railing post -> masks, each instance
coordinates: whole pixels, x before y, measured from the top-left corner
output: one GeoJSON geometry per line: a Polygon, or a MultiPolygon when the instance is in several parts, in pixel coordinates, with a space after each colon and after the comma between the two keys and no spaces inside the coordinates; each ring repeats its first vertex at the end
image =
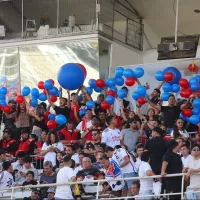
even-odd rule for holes
{"type": "Polygon", "coordinates": [[[98,200],[99,193],[99,189],[100,181],[98,181],[97,188],[96,200],[97,198],[98,200]]]}
{"type": "Polygon", "coordinates": [[[13,199],[13,197],[14,189],[12,187],[11,199],[13,199]]]}
{"type": "Polygon", "coordinates": [[[184,181],[185,175],[183,173],[182,178],[181,191],[181,199],[183,199],[184,195],[184,181]]]}

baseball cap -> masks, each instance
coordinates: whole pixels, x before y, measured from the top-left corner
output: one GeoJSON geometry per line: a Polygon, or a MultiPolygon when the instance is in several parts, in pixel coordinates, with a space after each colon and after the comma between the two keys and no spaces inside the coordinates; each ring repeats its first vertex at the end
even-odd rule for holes
{"type": "Polygon", "coordinates": [[[49,188],[47,191],[47,193],[55,193],[56,189],[54,188],[49,188]]]}
{"type": "Polygon", "coordinates": [[[30,133],[30,129],[28,128],[23,128],[21,132],[21,134],[27,133],[28,135],[30,133]]]}
{"type": "Polygon", "coordinates": [[[0,155],[5,154],[5,151],[2,149],[0,149],[0,155]]]}
{"type": "Polygon", "coordinates": [[[9,135],[13,135],[14,133],[12,129],[8,128],[7,128],[3,130],[4,133],[8,133],[9,135]]]}

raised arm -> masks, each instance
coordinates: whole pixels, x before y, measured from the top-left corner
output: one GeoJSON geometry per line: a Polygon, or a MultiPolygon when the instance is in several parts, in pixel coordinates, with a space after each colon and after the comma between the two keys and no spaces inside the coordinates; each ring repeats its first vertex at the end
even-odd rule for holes
{"type": "Polygon", "coordinates": [[[160,111],[161,111],[161,106],[159,105],[157,105],[153,103],[148,99],[146,99],[149,104],[154,108],[160,111]]]}
{"type": "Polygon", "coordinates": [[[49,103],[53,109],[55,108],[55,104],[52,102],[51,102],[48,92],[46,90],[47,98],[47,99],[49,103]]]}
{"type": "Polygon", "coordinates": [[[70,108],[71,106],[71,98],[70,100],[71,96],[70,98],[70,92],[68,88],[67,90],[68,97],[67,100],[67,107],[70,108]]]}

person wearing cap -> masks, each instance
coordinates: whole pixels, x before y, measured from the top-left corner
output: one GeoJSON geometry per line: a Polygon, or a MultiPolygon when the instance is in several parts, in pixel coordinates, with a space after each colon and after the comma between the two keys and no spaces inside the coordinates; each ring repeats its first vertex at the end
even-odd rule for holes
{"type": "Polygon", "coordinates": [[[31,194],[31,196],[29,197],[24,197],[23,200],[43,200],[41,199],[42,195],[42,191],[38,188],[33,188],[31,194]]]}
{"type": "Polygon", "coordinates": [[[162,162],[163,157],[166,152],[167,148],[166,146],[166,142],[162,137],[164,132],[163,132],[161,128],[157,126],[158,127],[153,128],[152,133],[152,139],[148,140],[145,146],[145,150],[148,151],[150,158],[150,165],[153,171],[156,175],[160,175],[161,172],[162,162]]]}
{"type": "MultiPolygon", "coordinates": [[[[178,154],[180,147],[177,141],[173,139],[174,140],[170,140],[167,144],[167,152],[164,154],[163,159],[161,171],[161,176],[164,177],[168,174],[175,174],[182,173],[183,166],[182,163],[181,156],[178,154]]],[[[179,177],[172,177],[166,178],[164,179],[165,185],[164,183],[167,193],[180,193],[181,191],[181,186],[182,178],[181,176],[179,177]]],[[[170,195],[170,200],[172,200],[181,199],[181,195],[170,195]]]]}
{"type": "Polygon", "coordinates": [[[47,198],[42,199],[45,200],[55,200],[54,196],[55,196],[56,189],[54,188],[49,188],[47,191],[47,198]]]}
{"type": "Polygon", "coordinates": [[[3,134],[3,138],[4,139],[0,140],[0,147],[2,150],[3,148],[5,152],[9,154],[14,156],[17,150],[18,146],[18,144],[14,138],[13,140],[13,136],[14,134],[12,130],[13,129],[4,129],[3,134]]]}

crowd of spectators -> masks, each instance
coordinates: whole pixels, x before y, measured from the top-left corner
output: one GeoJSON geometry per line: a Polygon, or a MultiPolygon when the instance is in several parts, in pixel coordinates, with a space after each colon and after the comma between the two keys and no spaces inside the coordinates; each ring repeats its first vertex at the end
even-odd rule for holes
{"type": "MultiPolygon", "coordinates": [[[[3,135],[0,141],[0,188],[9,188],[13,186],[23,186],[55,183],[60,184],[71,182],[78,182],[71,186],[67,185],[54,187],[34,188],[30,197],[25,197],[24,200],[64,200],[81,199],[85,195],[95,195],[95,192],[87,191],[87,188],[91,185],[93,180],[105,180],[100,183],[99,196],[110,197],[132,197],[128,199],[153,199],[153,197],[147,197],[139,198],[138,195],[152,195],[154,191],[153,188],[154,183],[161,183],[161,192],[173,193],[177,193],[181,192],[181,176],[168,178],[166,174],[187,173],[184,184],[184,189],[188,195],[195,195],[200,198],[199,193],[195,194],[195,190],[200,190],[200,176],[195,173],[200,172],[200,125],[195,125],[188,122],[184,121],[179,117],[182,110],[193,107],[192,102],[197,96],[193,94],[189,99],[176,99],[172,93],[169,97],[168,103],[165,107],[160,99],[160,91],[162,84],[157,88],[156,87],[146,100],[146,104],[141,106],[135,103],[128,98],[128,88],[122,87],[127,93],[127,97],[122,100],[116,97],[114,105],[108,110],[102,110],[100,104],[104,101],[106,94],[106,89],[97,97],[94,107],[83,115],[79,115],[80,108],[86,108],[86,101],[93,99],[87,92],[84,86],[75,93],[70,94],[67,90],[68,98],[63,98],[61,89],[61,95],[59,101],[59,105],[56,105],[48,99],[49,103],[40,103],[36,108],[32,108],[27,101],[21,104],[17,105],[14,100],[9,100],[8,104],[11,108],[11,113],[3,113],[2,122],[4,125],[3,135]],[[58,126],[54,129],[48,129],[47,124],[49,113],[62,114],[67,117],[67,124],[58,126]],[[114,178],[127,178],[136,177],[153,176],[161,174],[162,178],[156,179],[124,180],[118,181],[112,179],[114,178]],[[80,92],[82,95],[82,99],[77,99],[80,92]],[[91,181],[90,184],[85,181],[91,181]]],[[[181,195],[170,195],[169,199],[181,199],[181,195]]]]}

